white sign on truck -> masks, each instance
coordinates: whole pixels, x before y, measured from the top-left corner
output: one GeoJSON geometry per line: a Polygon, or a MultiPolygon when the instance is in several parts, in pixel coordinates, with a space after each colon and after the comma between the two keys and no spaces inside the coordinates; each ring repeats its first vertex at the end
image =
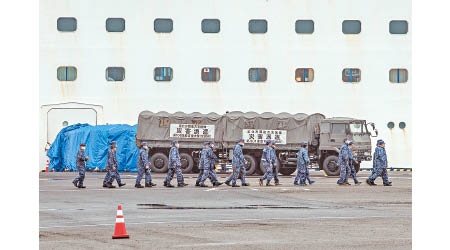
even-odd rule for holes
{"type": "Polygon", "coordinates": [[[243,132],[243,138],[245,141],[245,143],[264,144],[266,140],[275,140],[276,144],[286,144],[286,139],[287,131],[285,130],[272,130],[252,129],[244,129],[243,132]]]}
{"type": "Polygon", "coordinates": [[[170,124],[170,137],[173,138],[188,138],[197,139],[195,138],[202,139],[214,139],[214,132],[215,126],[213,125],[209,125],[189,124],[170,124]]]}

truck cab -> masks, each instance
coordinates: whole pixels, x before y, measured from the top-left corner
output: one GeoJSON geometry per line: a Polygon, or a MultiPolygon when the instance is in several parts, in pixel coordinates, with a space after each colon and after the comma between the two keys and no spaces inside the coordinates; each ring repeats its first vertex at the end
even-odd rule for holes
{"type": "Polygon", "coordinates": [[[369,132],[367,121],[348,118],[327,118],[320,122],[320,129],[319,144],[317,150],[319,157],[319,169],[324,170],[327,175],[332,176],[337,176],[340,172],[340,168],[337,163],[339,151],[343,143],[344,138],[348,138],[354,142],[352,150],[357,161],[355,164],[355,169],[359,172],[360,162],[363,161],[369,161],[372,159],[371,154],[371,137],[377,137],[377,132],[373,123],[370,123],[371,127],[371,132],[369,132]]]}

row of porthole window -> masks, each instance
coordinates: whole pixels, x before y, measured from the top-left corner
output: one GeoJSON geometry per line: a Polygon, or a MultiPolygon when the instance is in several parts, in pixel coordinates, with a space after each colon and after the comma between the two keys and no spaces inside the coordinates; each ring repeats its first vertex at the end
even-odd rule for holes
{"type": "MultiPolygon", "coordinates": [[[[395,123],[391,121],[387,123],[387,127],[390,129],[393,129],[395,127],[395,123]]],[[[406,127],[406,123],[404,122],[400,122],[398,125],[400,129],[404,129],[406,127]]]]}
{"type": "MultiPolygon", "coordinates": [[[[77,30],[77,19],[73,17],[61,17],[57,19],[57,30],[64,32],[73,32],[77,30]]],[[[173,30],[173,20],[168,18],[158,18],[154,20],[154,31],[158,33],[171,33],[173,30]]],[[[268,24],[267,20],[261,19],[253,19],[248,22],[248,29],[250,33],[259,34],[263,34],[267,32],[268,28],[268,24]]],[[[125,18],[106,18],[106,31],[111,32],[125,32],[125,18]]],[[[220,19],[203,19],[201,23],[201,29],[203,33],[220,33],[220,19]]],[[[361,33],[361,20],[344,20],[342,23],[342,32],[345,34],[357,34],[361,33]]],[[[315,28],[313,20],[296,20],[295,25],[295,32],[299,34],[312,34],[315,28]]],[[[404,20],[392,20],[389,24],[389,32],[392,34],[406,34],[408,31],[408,22],[404,20]]]]}
{"type": "MultiPolygon", "coordinates": [[[[61,81],[74,81],[77,77],[77,68],[72,66],[63,66],[57,68],[57,79],[61,81]]],[[[106,69],[105,76],[107,81],[123,81],[125,78],[125,68],[121,67],[108,67],[106,69]]],[[[218,82],[220,79],[220,68],[206,67],[201,69],[201,77],[202,81],[211,82],[218,82]]],[[[361,70],[356,68],[345,68],[342,72],[342,82],[357,83],[361,81],[361,70]]],[[[156,67],[154,70],[154,81],[171,81],[173,77],[173,69],[170,67],[156,67]]],[[[297,68],[295,71],[295,81],[300,82],[313,82],[314,78],[314,70],[311,68],[297,68]]],[[[267,68],[250,68],[248,72],[249,82],[265,82],[267,79],[267,68]]],[[[405,83],[408,79],[408,73],[407,69],[391,69],[389,72],[389,79],[391,83],[405,83]]]]}

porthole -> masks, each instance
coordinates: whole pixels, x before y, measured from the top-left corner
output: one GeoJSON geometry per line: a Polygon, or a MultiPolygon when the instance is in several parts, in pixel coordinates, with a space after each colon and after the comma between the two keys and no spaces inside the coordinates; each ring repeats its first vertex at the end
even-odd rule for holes
{"type": "Polygon", "coordinates": [[[399,124],[399,128],[402,129],[404,129],[406,127],[406,123],[404,122],[400,122],[399,124]]]}
{"type": "Polygon", "coordinates": [[[395,125],[394,122],[388,122],[387,125],[388,128],[390,129],[394,128],[395,125]]]}
{"type": "Polygon", "coordinates": [[[63,121],[62,124],[63,127],[67,127],[68,125],[68,121],[63,121]]]}

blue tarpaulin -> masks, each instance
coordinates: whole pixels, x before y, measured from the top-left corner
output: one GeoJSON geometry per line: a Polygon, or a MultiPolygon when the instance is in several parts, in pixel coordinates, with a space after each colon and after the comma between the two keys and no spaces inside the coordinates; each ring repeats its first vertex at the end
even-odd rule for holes
{"type": "Polygon", "coordinates": [[[137,172],[137,158],[139,150],[136,146],[135,139],[137,129],[137,125],[132,126],[123,124],[111,125],[102,125],[94,126],[87,124],[76,124],[64,128],[59,132],[55,140],[46,154],[50,159],[49,170],[62,171],[67,168],[69,170],[77,170],[76,165],[76,157],[80,143],[86,143],[85,153],[89,158],[86,165],[86,169],[105,169],[107,158],[107,154],[110,147],[109,145],[111,141],[116,141],[117,145],[116,154],[119,167],[119,171],[123,171],[127,170],[133,172],[137,172]]]}

